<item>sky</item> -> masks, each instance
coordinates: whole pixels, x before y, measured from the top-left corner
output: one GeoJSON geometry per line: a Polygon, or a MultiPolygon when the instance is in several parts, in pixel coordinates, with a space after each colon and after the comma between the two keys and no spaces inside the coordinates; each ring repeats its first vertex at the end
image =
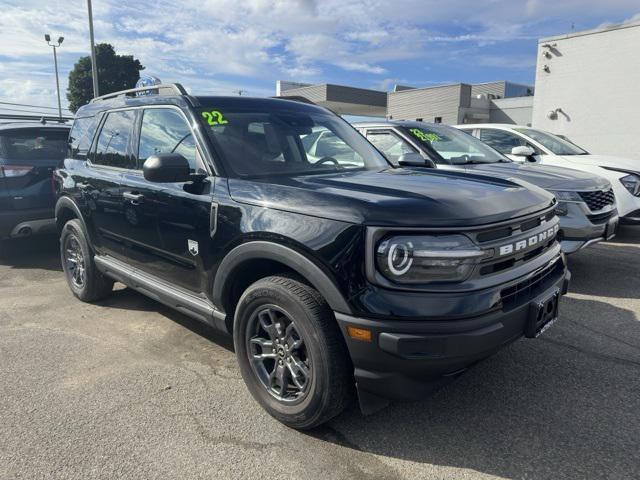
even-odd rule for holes
{"type": "MultiPolygon", "coordinates": [[[[534,82],[538,38],[640,19],[640,2],[636,0],[401,0],[154,0],[121,1],[113,0],[93,0],[94,25],[96,42],[110,42],[119,54],[135,55],[146,68],[144,73],[157,76],[165,82],[178,81],[194,94],[234,95],[239,89],[252,96],[274,95],[277,79],[314,83],[335,83],[390,91],[395,83],[418,86],[463,82],[470,83],[501,80],[530,84],[534,82]]],[[[56,103],[52,49],[44,41],[44,33],[66,37],[58,53],[63,108],[66,104],[67,77],[77,59],[90,51],[86,0],[0,0],[0,101],[40,105],[54,107],[56,103]]]]}

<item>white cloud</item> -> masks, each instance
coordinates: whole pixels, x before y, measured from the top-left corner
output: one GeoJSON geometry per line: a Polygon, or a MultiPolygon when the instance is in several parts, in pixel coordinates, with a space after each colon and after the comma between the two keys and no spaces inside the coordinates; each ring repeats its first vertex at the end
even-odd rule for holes
{"type": "MultiPolygon", "coordinates": [[[[124,2],[117,0],[94,1],[95,41],[112,43],[118,53],[133,54],[154,74],[166,81],[180,81],[196,92],[230,93],[240,88],[254,95],[272,94],[275,80],[281,78],[328,81],[327,72],[365,73],[371,76],[370,84],[385,84],[385,77],[393,76],[393,62],[446,57],[461,64],[525,68],[536,60],[517,57],[486,55],[482,47],[506,44],[514,40],[534,40],[542,36],[547,18],[567,18],[567,28],[574,19],[613,20],[637,15],[639,10],[624,0],[610,0],[605,3],[594,0],[528,0],[524,2],[501,0],[479,3],[475,0],[444,2],[440,0],[243,0],[185,0],[178,2],[167,0],[124,2]]],[[[51,51],[42,38],[43,33],[66,36],[59,57],[62,83],[65,87],[68,73],[79,56],[89,54],[86,0],[5,0],[0,18],[0,76],[3,88],[0,99],[6,99],[9,95],[56,104],[50,96],[55,84],[52,74],[51,51]]]]}

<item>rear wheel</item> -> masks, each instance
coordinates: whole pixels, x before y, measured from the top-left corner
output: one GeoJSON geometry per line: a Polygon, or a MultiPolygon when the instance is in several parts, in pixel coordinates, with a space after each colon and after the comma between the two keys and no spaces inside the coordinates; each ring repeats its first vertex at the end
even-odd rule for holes
{"type": "Polygon", "coordinates": [[[234,343],[243,379],[254,397],[267,412],[283,423],[294,428],[307,429],[315,427],[337,415],[346,407],[353,393],[352,369],[343,339],[333,316],[325,301],[315,289],[297,280],[288,277],[272,276],[258,281],[249,287],[242,296],[237,307],[234,326],[234,343]]]}
{"type": "Polygon", "coordinates": [[[93,260],[93,253],[89,247],[81,222],[76,218],[66,223],[62,231],[60,241],[60,250],[62,266],[66,276],[68,284],[74,295],[83,301],[90,302],[104,298],[112,292],[114,282],[101,274],[97,269],[93,260]]]}

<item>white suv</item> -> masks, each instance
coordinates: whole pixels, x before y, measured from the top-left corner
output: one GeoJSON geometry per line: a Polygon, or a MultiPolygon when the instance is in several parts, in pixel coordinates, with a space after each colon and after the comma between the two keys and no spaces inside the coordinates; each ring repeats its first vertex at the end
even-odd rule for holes
{"type": "Polygon", "coordinates": [[[463,124],[455,127],[473,135],[513,160],[523,162],[533,162],[585,171],[597,174],[608,179],[613,186],[621,222],[628,223],[640,223],[640,161],[604,155],[594,155],[565,139],[547,132],[532,128],[508,124],[463,124]]]}

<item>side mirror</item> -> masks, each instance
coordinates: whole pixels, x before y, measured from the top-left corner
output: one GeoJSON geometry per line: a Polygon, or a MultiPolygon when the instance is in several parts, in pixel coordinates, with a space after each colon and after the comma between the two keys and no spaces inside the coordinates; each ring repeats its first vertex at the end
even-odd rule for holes
{"type": "Polygon", "coordinates": [[[183,155],[176,153],[151,155],[143,164],[143,172],[144,178],[148,181],[156,183],[179,183],[187,182],[192,180],[190,166],[188,161],[183,155]]]}
{"type": "Polygon", "coordinates": [[[397,159],[397,163],[401,166],[406,167],[418,167],[433,168],[437,168],[435,163],[432,159],[422,157],[419,153],[407,153],[402,155],[397,159]]]}
{"type": "Polygon", "coordinates": [[[536,153],[535,152],[534,149],[528,146],[517,146],[512,148],[511,154],[515,156],[527,157],[532,156],[536,153]]]}

